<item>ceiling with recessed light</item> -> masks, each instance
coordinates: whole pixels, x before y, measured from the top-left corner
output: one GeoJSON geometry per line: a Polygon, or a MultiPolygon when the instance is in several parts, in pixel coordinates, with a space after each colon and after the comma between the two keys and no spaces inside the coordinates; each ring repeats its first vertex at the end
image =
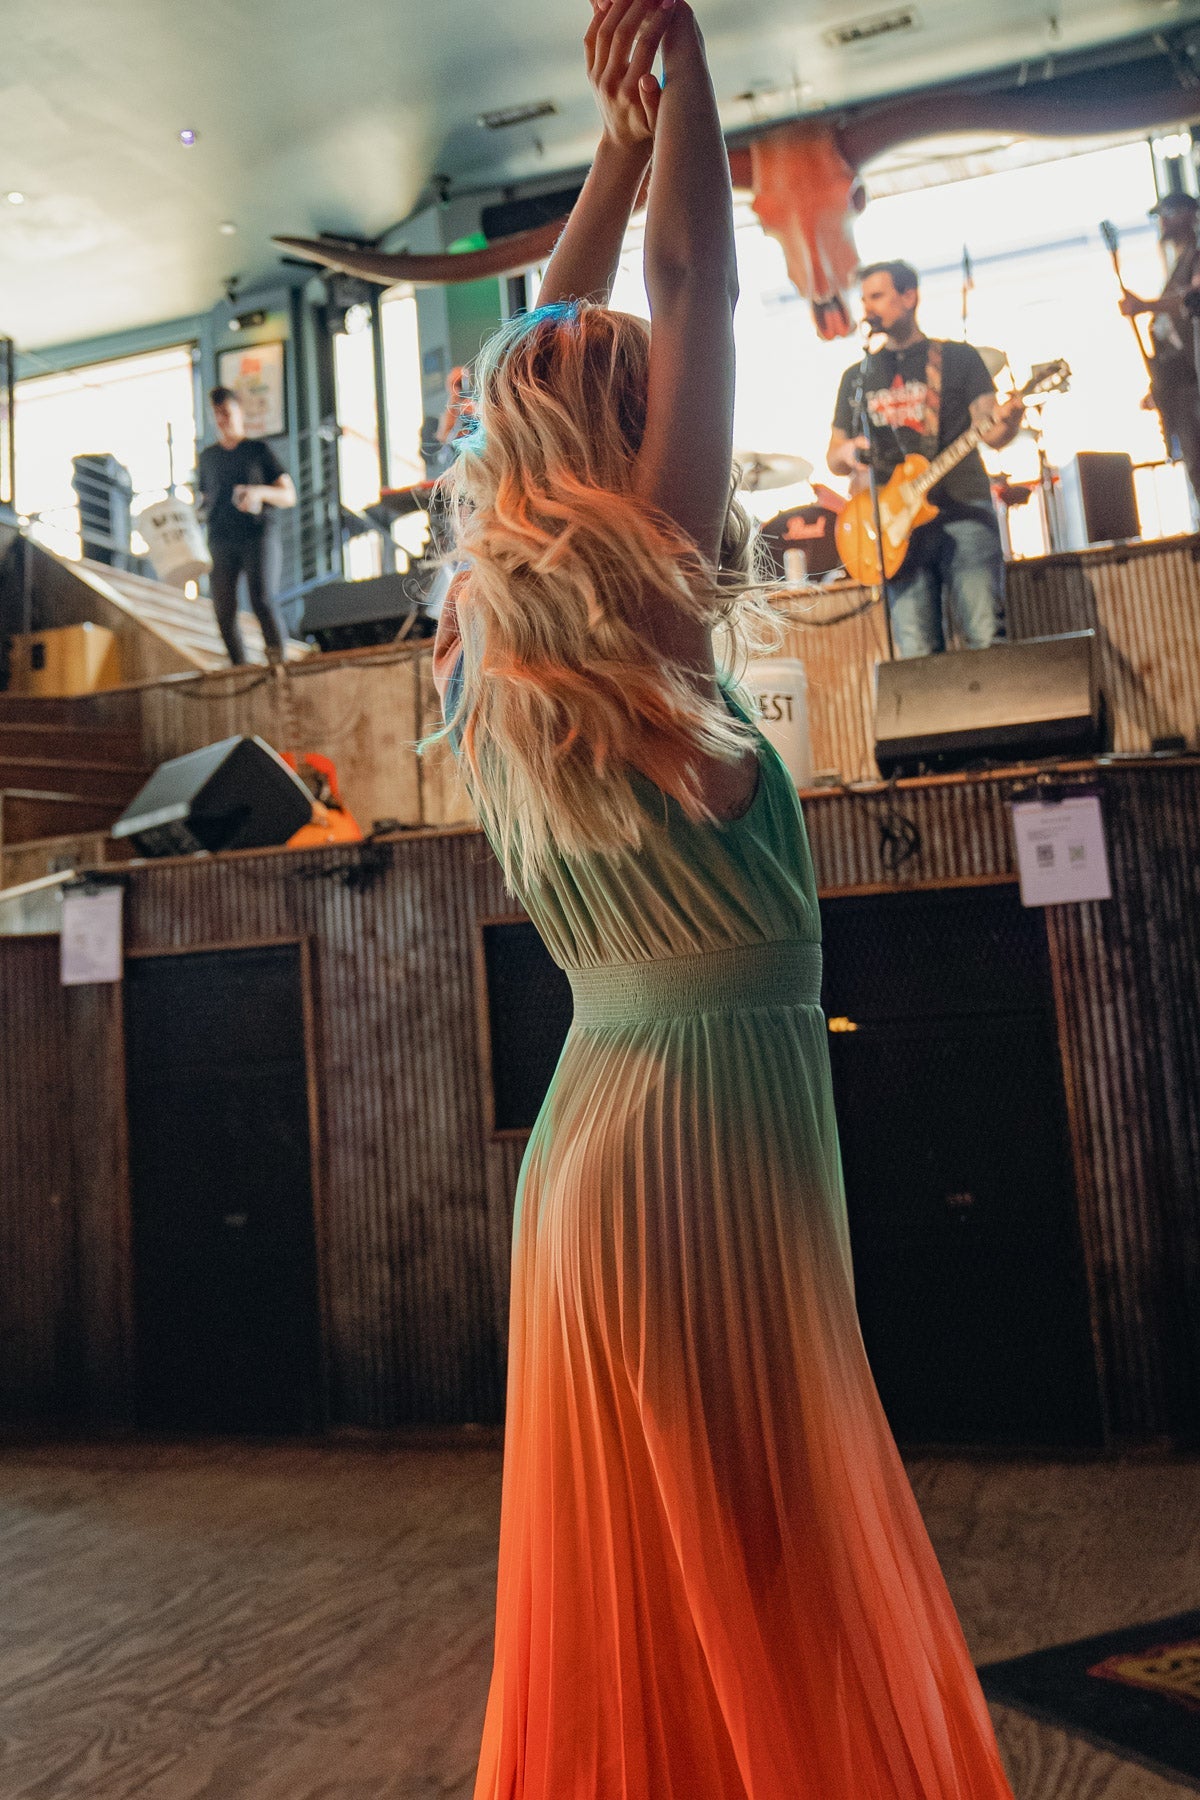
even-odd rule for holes
{"type": "MultiPolygon", "coordinates": [[[[460,190],[530,180],[579,167],[590,151],[595,126],[578,43],[589,12],[583,0],[340,0],[214,0],[188,5],[141,0],[8,0],[0,17],[0,329],[28,350],[207,310],[236,273],[245,287],[277,264],[271,234],[377,236],[410,214],[440,175],[460,190]],[[481,113],[547,103],[554,109],[526,122],[486,128],[481,113]]],[[[1028,57],[1034,70],[1072,50],[1200,18],[1200,0],[920,0],[904,5],[864,0],[698,0],[726,125],[730,130],[955,78],[1028,57]]]]}

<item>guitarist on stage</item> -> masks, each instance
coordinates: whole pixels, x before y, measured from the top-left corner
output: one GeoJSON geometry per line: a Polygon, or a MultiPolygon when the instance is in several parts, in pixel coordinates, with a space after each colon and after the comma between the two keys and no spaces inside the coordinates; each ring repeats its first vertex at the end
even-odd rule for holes
{"type": "Polygon", "coordinates": [[[1120,308],[1125,316],[1151,315],[1150,334],[1153,346],[1150,368],[1152,402],[1159,410],[1167,443],[1183,459],[1194,495],[1200,500],[1200,391],[1193,342],[1192,321],[1185,304],[1186,296],[1200,287],[1200,246],[1197,241],[1200,203],[1188,193],[1180,191],[1166,193],[1149,212],[1159,223],[1160,241],[1172,262],[1171,273],[1158,300],[1143,300],[1125,289],[1120,308]]]}
{"type": "MultiPolygon", "coordinates": [[[[856,491],[867,483],[867,465],[872,458],[880,486],[908,454],[918,453],[931,458],[973,424],[980,425],[982,442],[999,450],[1016,437],[1024,410],[1019,397],[998,405],[993,382],[977,350],[961,341],[934,342],[917,326],[918,276],[903,260],[870,265],[859,274],[864,321],[872,335],[886,334],[884,346],[847,370],[840,383],[827,462],[833,473],[850,476],[856,491]]],[[[987,474],[977,451],[972,451],[932,490],[929,499],[940,509],[937,518],[916,528],[903,564],[888,584],[893,639],[898,657],[930,655],[946,649],[945,622],[948,617],[967,647],[983,648],[1005,636],[1003,552],[987,474]]]]}

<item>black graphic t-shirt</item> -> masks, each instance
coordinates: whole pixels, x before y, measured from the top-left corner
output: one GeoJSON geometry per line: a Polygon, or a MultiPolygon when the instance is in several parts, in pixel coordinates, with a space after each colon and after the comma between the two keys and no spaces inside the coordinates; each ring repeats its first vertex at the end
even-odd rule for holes
{"type": "Polygon", "coordinates": [[[233,490],[240,485],[272,485],[285,470],[268,442],[243,439],[230,450],[216,444],[205,447],[199,457],[199,489],[210,543],[247,543],[276,528],[278,520],[277,509],[265,504],[258,515],[241,512],[233,503],[233,490]]]}
{"type": "MultiPolygon", "coordinates": [[[[833,424],[850,438],[861,434],[855,408],[860,366],[863,370],[864,398],[869,411],[879,476],[884,480],[908,454],[930,454],[923,436],[926,418],[928,340],[923,338],[901,351],[884,348],[845,371],[839,387],[833,424]]],[[[937,450],[944,448],[971,426],[970,402],[994,392],[994,384],[977,349],[960,341],[946,341],[942,347],[942,379],[937,450]]],[[[983,515],[994,518],[989,478],[977,450],[973,451],[931,491],[929,498],[947,518],[983,515]]]]}

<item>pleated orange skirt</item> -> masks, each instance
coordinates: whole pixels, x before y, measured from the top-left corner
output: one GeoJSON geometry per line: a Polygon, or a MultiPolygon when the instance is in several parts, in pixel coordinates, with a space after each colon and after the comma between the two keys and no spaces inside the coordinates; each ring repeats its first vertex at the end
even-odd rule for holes
{"type": "Polygon", "coordinates": [[[858,1331],[815,944],[779,942],[574,973],[576,1019],[524,1163],[515,1227],[509,1387],[495,1659],[475,1800],[1011,1800],[986,1709],[947,1591],[878,1401],[858,1331]]]}

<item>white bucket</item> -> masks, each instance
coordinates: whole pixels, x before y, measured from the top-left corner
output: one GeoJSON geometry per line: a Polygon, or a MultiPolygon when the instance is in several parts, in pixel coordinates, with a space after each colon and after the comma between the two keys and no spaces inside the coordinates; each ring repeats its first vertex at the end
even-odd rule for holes
{"type": "Polygon", "coordinates": [[[203,531],[192,506],[179,498],[169,497],[159,503],[145,508],[136,519],[136,527],[145,540],[158,577],[162,581],[182,588],[187,582],[198,580],[212,568],[203,531]]]}
{"type": "Polygon", "coordinates": [[[774,658],[752,661],[743,676],[743,684],[757,703],[759,728],[783,759],[797,788],[812,786],[813,765],[807,699],[806,668],[801,660],[789,658],[774,658]]]}

